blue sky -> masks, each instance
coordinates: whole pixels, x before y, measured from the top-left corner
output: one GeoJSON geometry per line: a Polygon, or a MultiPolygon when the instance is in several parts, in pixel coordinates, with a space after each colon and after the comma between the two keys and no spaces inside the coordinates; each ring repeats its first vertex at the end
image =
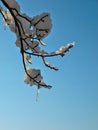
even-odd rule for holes
{"type": "Polygon", "coordinates": [[[76,46],[69,51],[64,58],[58,57],[47,59],[48,60],[59,68],[59,72],[56,72],[47,68],[42,64],[41,60],[37,58],[33,58],[33,67],[42,69],[42,74],[46,83],[50,84],[54,87],[51,90],[41,89],[38,102],[35,101],[36,87],[30,87],[23,82],[24,73],[21,56],[19,52],[19,48],[15,47],[15,35],[7,28],[5,32],[2,22],[1,15],[0,16],[0,79],[0,129],[3,130],[40,130],[98,130],[98,0],[59,0],[61,1],[53,0],[52,1],[46,0],[27,0],[29,1],[21,0],[17,0],[21,7],[22,12],[26,12],[29,16],[35,16],[43,12],[50,12],[53,25],[51,33],[43,41],[47,43],[47,47],[42,48],[50,52],[50,51],[57,50],[61,46],[74,41],[76,42],[76,46]]]}

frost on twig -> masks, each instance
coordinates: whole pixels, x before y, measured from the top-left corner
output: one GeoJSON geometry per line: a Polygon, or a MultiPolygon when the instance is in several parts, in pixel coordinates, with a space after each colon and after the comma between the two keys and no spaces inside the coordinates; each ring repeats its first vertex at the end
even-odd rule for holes
{"type": "Polygon", "coordinates": [[[35,85],[38,87],[38,91],[41,87],[49,88],[53,87],[44,83],[43,77],[41,75],[41,71],[33,68],[31,68],[32,60],[32,56],[40,57],[42,60],[44,65],[49,68],[57,71],[59,69],[45,60],[46,57],[61,56],[63,57],[69,50],[71,48],[74,46],[74,42],[70,43],[65,46],[60,47],[58,50],[50,53],[46,52],[40,48],[42,47],[40,46],[46,46],[46,43],[43,42],[43,39],[50,33],[52,26],[52,21],[49,13],[45,12],[33,17],[30,17],[25,14],[23,14],[21,13],[19,4],[14,0],[1,0],[4,5],[6,8],[6,10],[5,10],[1,7],[0,6],[0,11],[3,17],[3,19],[5,27],[8,26],[9,26],[10,30],[15,33],[16,37],[16,43],[15,41],[16,46],[20,48],[20,51],[22,55],[22,59],[25,72],[24,82],[30,85],[31,86],[35,85]]]}

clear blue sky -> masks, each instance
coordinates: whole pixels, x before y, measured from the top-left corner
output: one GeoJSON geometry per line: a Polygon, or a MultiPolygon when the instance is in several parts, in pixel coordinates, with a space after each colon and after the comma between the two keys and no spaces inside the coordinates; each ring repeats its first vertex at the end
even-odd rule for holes
{"type": "Polygon", "coordinates": [[[15,35],[7,28],[6,32],[3,28],[2,20],[0,14],[0,78],[0,130],[98,130],[98,0],[51,0],[17,0],[21,7],[22,12],[26,12],[29,16],[35,16],[43,12],[49,12],[51,15],[53,26],[51,33],[43,41],[47,43],[45,50],[52,51],[57,49],[61,46],[73,41],[76,41],[76,46],[70,50],[64,58],[58,57],[59,58],[47,59],[59,68],[58,72],[53,71],[45,67],[39,59],[33,58],[33,67],[42,69],[42,74],[44,77],[45,82],[54,86],[51,90],[41,89],[38,103],[35,101],[36,87],[30,87],[23,82],[24,72],[22,64],[21,53],[20,55],[19,50],[15,45],[15,35]]]}

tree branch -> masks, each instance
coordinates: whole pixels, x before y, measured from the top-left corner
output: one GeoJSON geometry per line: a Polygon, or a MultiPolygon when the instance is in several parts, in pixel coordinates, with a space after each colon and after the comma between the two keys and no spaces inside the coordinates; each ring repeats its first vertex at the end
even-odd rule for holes
{"type": "Polygon", "coordinates": [[[38,84],[38,86],[42,86],[47,88],[51,88],[52,86],[44,84],[41,84],[40,81],[38,82],[34,79],[37,77],[32,78],[28,72],[27,71],[24,58],[24,52],[25,52],[23,48],[22,36],[19,24],[18,23],[16,17],[11,9],[8,5],[4,0],[1,0],[3,3],[9,10],[14,19],[16,25],[18,29],[18,32],[20,37],[18,38],[20,38],[21,48],[22,59],[25,72],[32,80],[38,84]]]}
{"type": "Polygon", "coordinates": [[[52,86],[44,84],[43,78],[40,73],[40,70],[38,70],[30,68],[28,70],[28,66],[27,68],[26,63],[28,63],[32,64],[31,56],[40,57],[42,60],[45,66],[49,68],[57,71],[59,69],[44,60],[46,59],[44,58],[51,57],[62,56],[62,57],[74,46],[74,42],[61,47],[56,51],[49,53],[46,52],[40,49],[40,45],[41,45],[45,46],[46,44],[41,40],[48,35],[51,29],[52,25],[52,24],[49,13],[43,13],[40,15],[33,18],[28,17],[26,14],[21,14],[20,12],[20,8],[18,5],[18,3],[13,0],[13,2],[9,3],[5,0],[1,0],[1,1],[3,4],[8,10],[7,11],[9,12],[4,12],[1,6],[0,8],[0,12],[4,19],[6,25],[9,25],[10,29],[15,33],[17,38],[16,43],[17,46],[20,47],[20,51],[22,56],[22,60],[25,73],[26,73],[26,77],[25,82],[31,85],[37,85],[38,89],[42,86],[46,88],[51,88],[52,86]],[[12,5],[9,4],[13,3],[12,4],[12,5]],[[27,61],[29,62],[26,62],[27,61]],[[27,81],[28,80],[30,81],[27,81]]]}

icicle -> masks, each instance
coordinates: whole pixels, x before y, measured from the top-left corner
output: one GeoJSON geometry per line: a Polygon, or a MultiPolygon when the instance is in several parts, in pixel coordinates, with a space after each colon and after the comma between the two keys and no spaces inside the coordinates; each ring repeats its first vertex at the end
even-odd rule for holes
{"type": "Polygon", "coordinates": [[[40,88],[38,86],[36,97],[36,103],[38,101],[40,90],[40,88]]]}
{"type": "Polygon", "coordinates": [[[38,41],[42,44],[40,45],[46,46],[46,44],[42,41],[40,40],[38,41]]]}

